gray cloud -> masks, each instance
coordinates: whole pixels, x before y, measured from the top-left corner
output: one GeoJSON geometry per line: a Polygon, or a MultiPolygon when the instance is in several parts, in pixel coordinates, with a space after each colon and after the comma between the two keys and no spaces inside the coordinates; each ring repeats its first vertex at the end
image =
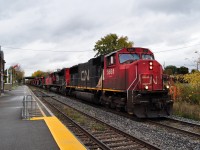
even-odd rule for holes
{"type": "Polygon", "coordinates": [[[200,1],[196,0],[189,0],[191,1],[185,0],[146,0],[138,3],[138,7],[141,7],[143,11],[150,11],[154,13],[158,13],[175,14],[186,14],[190,13],[199,12],[199,9],[200,1]]]}
{"type": "MultiPolygon", "coordinates": [[[[26,1],[22,0],[15,1],[11,0],[4,1],[0,0],[0,41],[4,51],[6,60],[8,66],[14,63],[20,63],[28,75],[38,69],[51,70],[58,68],[67,67],[78,63],[85,62],[96,54],[92,50],[96,41],[107,34],[111,33],[115,33],[121,36],[128,36],[130,40],[134,42],[136,46],[151,48],[153,52],[181,47],[194,44],[199,43],[200,31],[199,32],[200,20],[199,22],[200,12],[198,7],[200,2],[196,0],[187,1],[185,0],[170,0],[166,1],[152,0],[135,1],[131,0],[126,0],[122,1],[118,0],[98,1],[84,0],[86,1],[78,0],[71,1],[65,0],[54,0],[50,1],[44,0],[40,1],[38,0],[34,1],[30,0],[26,1]],[[58,52],[36,51],[26,51],[14,49],[7,49],[3,47],[18,47],[27,49],[48,50],[48,49],[57,51],[61,50],[76,51],[85,50],[85,53],[66,53],[58,52]]],[[[194,49],[198,50],[200,46],[185,48],[180,51],[175,51],[163,53],[155,53],[156,57],[161,63],[181,65],[185,63],[185,57],[195,57],[194,49]]]]}

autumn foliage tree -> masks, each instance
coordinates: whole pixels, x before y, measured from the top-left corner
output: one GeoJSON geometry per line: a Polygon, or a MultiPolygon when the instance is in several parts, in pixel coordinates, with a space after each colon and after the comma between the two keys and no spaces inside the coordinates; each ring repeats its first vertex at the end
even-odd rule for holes
{"type": "Polygon", "coordinates": [[[24,71],[18,63],[17,65],[11,66],[9,68],[9,74],[12,74],[12,79],[15,83],[16,80],[18,83],[21,83],[23,79],[25,73],[24,72],[24,71]]]}
{"type": "Polygon", "coordinates": [[[95,56],[104,55],[114,51],[122,48],[126,48],[133,47],[133,42],[129,41],[128,42],[128,38],[127,36],[123,36],[119,37],[115,34],[109,34],[107,35],[96,42],[96,43],[93,50],[96,52],[97,52],[95,56]]]}
{"type": "Polygon", "coordinates": [[[32,77],[43,77],[47,75],[49,73],[45,72],[41,71],[42,70],[39,70],[35,71],[32,75],[32,77]]]}

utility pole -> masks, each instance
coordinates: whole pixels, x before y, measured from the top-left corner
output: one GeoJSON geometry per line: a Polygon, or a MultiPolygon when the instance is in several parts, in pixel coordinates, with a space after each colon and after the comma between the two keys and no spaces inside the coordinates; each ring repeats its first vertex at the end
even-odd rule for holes
{"type": "MultiPolygon", "coordinates": [[[[198,59],[197,57],[197,62],[196,60],[197,64],[197,72],[199,68],[198,64],[199,66],[200,63],[200,54],[198,59]]],[[[195,51],[195,53],[199,54],[198,51],[195,51]]]]}

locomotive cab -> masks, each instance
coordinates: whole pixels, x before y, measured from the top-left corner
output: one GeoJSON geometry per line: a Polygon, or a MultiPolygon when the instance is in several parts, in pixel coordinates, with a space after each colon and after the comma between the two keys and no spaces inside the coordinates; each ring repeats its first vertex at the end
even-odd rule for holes
{"type": "MultiPolygon", "coordinates": [[[[129,85],[130,85],[127,89],[127,112],[132,113],[141,118],[147,118],[162,117],[167,116],[171,114],[172,110],[173,101],[171,99],[170,95],[168,95],[168,90],[164,88],[163,81],[163,70],[161,65],[154,59],[154,55],[153,54],[150,50],[146,49],[141,49],[137,51],[140,57],[141,58],[136,61],[138,62],[133,63],[129,69],[133,72],[137,72],[137,75],[133,78],[128,81],[129,85]],[[135,70],[132,69],[134,68],[135,70]]],[[[128,75],[131,76],[131,74],[128,75]]]]}
{"type": "Polygon", "coordinates": [[[111,89],[118,91],[121,91],[121,96],[118,92],[114,94],[122,97],[116,101],[116,98],[110,96],[110,104],[114,103],[118,107],[124,107],[128,113],[133,114],[140,118],[146,118],[159,117],[166,116],[171,114],[173,102],[168,94],[168,90],[165,89],[163,83],[163,70],[161,65],[154,59],[154,55],[149,49],[141,48],[124,48],[124,49],[111,53],[105,56],[104,67],[104,88],[111,89]],[[123,93],[127,93],[124,97],[123,93]]]}

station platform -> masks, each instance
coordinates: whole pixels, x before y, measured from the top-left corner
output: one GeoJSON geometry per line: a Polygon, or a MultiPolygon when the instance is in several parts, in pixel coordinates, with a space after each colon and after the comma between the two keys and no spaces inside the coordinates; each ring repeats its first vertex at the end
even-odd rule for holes
{"type": "MultiPolygon", "coordinates": [[[[43,150],[50,150],[67,149],[71,150],[72,149],[79,149],[77,150],[87,149],[82,144],[63,124],[48,110],[47,110],[43,104],[39,104],[38,100],[36,100],[38,104],[37,104],[40,108],[41,116],[36,117],[29,120],[22,120],[22,106],[23,96],[32,94],[27,86],[18,86],[15,90],[9,91],[5,91],[0,97],[0,149],[3,150],[43,150]]],[[[32,98],[36,99],[35,97],[32,98]]]]}

